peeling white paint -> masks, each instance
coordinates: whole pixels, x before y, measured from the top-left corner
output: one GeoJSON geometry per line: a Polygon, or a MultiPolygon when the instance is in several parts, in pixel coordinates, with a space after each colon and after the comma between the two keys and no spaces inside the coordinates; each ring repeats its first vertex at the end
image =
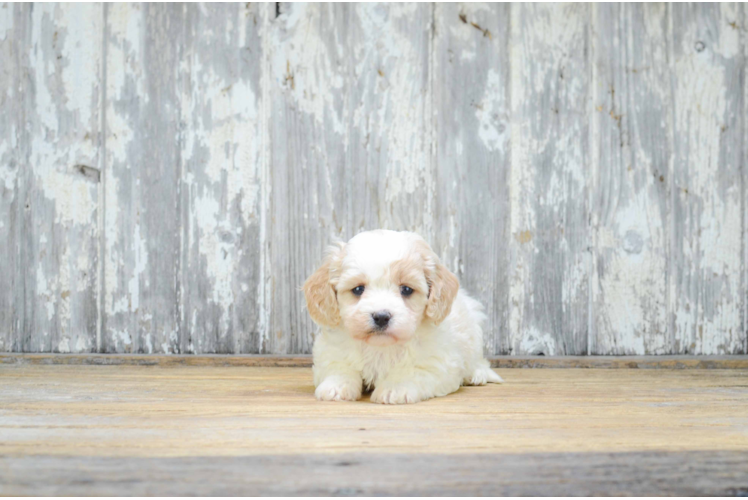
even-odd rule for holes
{"type": "Polygon", "coordinates": [[[57,350],[61,353],[68,353],[70,352],[69,339],[66,337],[59,342],[57,350]]]}
{"type": "MultiPolygon", "coordinates": [[[[246,294],[236,291],[246,272],[246,255],[256,252],[255,241],[248,248],[244,244],[247,231],[252,232],[259,226],[262,234],[263,214],[261,180],[264,174],[266,121],[262,99],[262,82],[247,77],[245,64],[261,64],[254,60],[259,26],[244,24],[244,16],[256,11],[256,6],[233,5],[243,16],[235,30],[226,33],[235,16],[211,9],[213,33],[201,34],[201,44],[190,45],[184,56],[181,71],[189,85],[184,86],[180,97],[182,121],[184,125],[181,159],[183,163],[182,184],[183,199],[186,204],[187,231],[181,234],[181,246],[186,257],[180,265],[187,275],[180,283],[181,294],[188,310],[181,313],[184,326],[187,330],[204,329],[211,331],[211,338],[196,338],[195,343],[185,347],[188,351],[224,349],[229,339],[239,346],[242,336],[255,334],[237,331],[236,319],[244,312],[237,310],[246,298],[246,294]]],[[[175,336],[172,346],[180,344],[175,336]]],[[[266,8],[259,8],[261,17],[266,8]]],[[[246,311],[251,316],[256,311],[246,311]]]]}
{"type": "Polygon", "coordinates": [[[745,340],[739,331],[745,298],[741,276],[743,269],[741,196],[738,178],[742,151],[732,152],[726,138],[735,133],[728,128],[731,116],[742,99],[733,92],[740,71],[740,38],[728,24],[737,18],[736,6],[724,4],[706,6],[697,14],[726,26],[717,33],[703,28],[701,19],[690,19],[680,34],[681,45],[675,48],[679,56],[675,61],[675,120],[677,205],[683,214],[683,241],[679,241],[683,261],[671,277],[671,291],[674,295],[674,335],[682,351],[699,354],[737,353],[745,348],[745,340]]]}
{"type": "Polygon", "coordinates": [[[36,277],[36,289],[37,297],[42,300],[47,313],[47,321],[51,321],[53,319],[55,312],[55,306],[52,295],[53,292],[50,290],[48,282],[41,264],[37,266],[36,277]]]}
{"type": "Polygon", "coordinates": [[[235,299],[232,287],[232,277],[236,269],[235,257],[237,250],[232,242],[228,243],[222,240],[221,235],[223,230],[230,230],[227,224],[219,222],[219,204],[214,198],[200,198],[195,201],[194,208],[194,215],[200,232],[195,236],[198,241],[191,243],[198,243],[201,255],[205,257],[207,268],[207,279],[211,280],[212,290],[211,300],[221,306],[221,318],[220,331],[227,331],[229,318],[228,313],[235,299]]]}
{"type": "MultiPolygon", "coordinates": [[[[38,160],[40,175],[37,179],[44,191],[45,198],[55,202],[57,222],[64,224],[68,223],[77,224],[83,226],[94,224],[96,219],[95,215],[98,204],[96,187],[73,171],[67,173],[61,172],[47,163],[48,158],[39,158],[35,153],[31,157],[38,160]],[[51,168],[45,169],[45,164],[51,168]]],[[[34,145],[38,147],[37,151],[42,151],[47,148],[40,144],[44,141],[34,139],[34,145]]]]}
{"type": "Polygon", "coordinates": [[[148,255],[145,236],[141,234],[141,204],[138,173],[143,166],[134,161],[141,149],[131,113],[136,113],[136,105],[142,106],[150,102],[143,71],[143,32],[146,25],[144,6],[133,4],[111,4],[107,6],[106,26],[108,37],[106,45],[107,55],[105,80],[106,154],[102,178],[105,206],[103,224],[105,250],[103,257],[104,302],[105,330],[101,332],[105,345],[110,345],[118,352],[132,352],[142,349],[140,332],[149,329],[148,319],[141,317],[140,303],[141,281],[149,281],[143,275],[147,269],[148,255]]]}
{"type": "Polygon", "coordinates": [[[428,11],[416,4],[360,4],[354,11],[359,28],[351,48],[356,63],[355,76],[367,79],[367,85],[360,88],[363,92],[353,110],[353,126],[363,129],[361,136],[367,138],[368,151],[375,159],[377,154],[386,155],[381,167],[385,169],[383,175],[386,180],[380,202],[385,210],[380,211],[380,223],[381,227],[416,230],[429,237],[432,231],[431,194],[433,189],[431,121],[432,117],[430,80],[431,74],[430,59],[424,57],[424,51],[429,49],[428,41],[430,37],[432,17],[428,11]],[[401,218],[415,199],[421,200],[420,218],[412,222],[401,218]],[[409,23],[417,29],[403,29],[409,23]]]}
{"type": "Polygon", "coordinates": [[[130,299],[129,310],[132,312],[138,312],[140,305],[140,279],[146,268],[148,260],[148,254],[146,244],[146,240],[141,236],[140,229],[140,224],[135,224],[134,245],[134,263],[133,272],[128,283],[129,301],[130,299]]]}
{"type": "Polygon", "coordinates": [[[149,331],[148,333],[146,333],[144,337],[145,341],[145,349],[147,354],[151,354],[154,352],[153,348],[153,344],[152,335],[149,331]]]}
{"type": "Polygon", "coordinates": [[[105,301],[105,315],[111,315],[121,312],[128,311],[128,301],[125,296],[120,294],[120,285],[117,272],[121,265],[123,256],[119,248],[115,245],[119,229],[118,184],[116,176],[107,176],[107,181],[104,190],[104,198],[106,202],[106,210],[104,216],[106,250],[104,254],[104,275],[105,301]]]}
{"type": "Polygon", "coordinates": [[[204,171],[213,183],[220,185],[225,174],[229,206],[238,198],[241,203],[244,224],[249,224],[257,215],[259,188],[257,167],[260,154],[260,144],[258,140],[258,112],[257,99],[249,85],[242,81],[227,82],[202,66],[198,57],[193,70],[193,77],[201,83],[195,87],[192,99],[192,112],[190,116],[202,116],[198,107],[209,103],[211,112],[211,125],[203,124],[201,118],[191,124],[191,133],[187,135],[184,151],[185,160],[191,160],[193,151],[196,147],[207,148],[209,159],[204,171]]]}
{"type": "Polygon", "coordinates": [[[61,264],[56,278],[56,282],[52,287],[52,298],[56,303],[57,321],[59,325],[58,335],[69,338],[74,335],[78,335],[79,332],[72,331],[76,327],[73,323],[73,309],[74,305],[72,301],[74,291],[71,278],[71,268],[73,264],[73,259],[70,253],[70,247],[66,246],[62,251],[60,257],[61,264]]]}
{"type": "Polygon", "coordinates": [[[501,117],[499,113],[506,108],[504,97],[505,94],[502,81],[497,71],[492,68],[489,70],[484,93],[480,106],[477,106],[475,114],[478,120],[479,128],[479,135],[483,143],[488,151],[499,151],[503,152],[506,140],[504,135],[505,129],[502,129],[501,117]]]}
{"type": "Polygon", "coordinates": [[[81,117],[83,126],[94,115],[95,111],[92,106],[99,103],[91,98],[92,90],[99,85],[101,47],[103,32],[98,21],[101,17],[101,5],[80,3],[68,5],[62,10],[58,25],[66,27],[65,34],[65,41],[61,51],[62,60],[66,62],[62,74],[62,82],[64,86],[65,104],[67,108],[72,114],[81,117]]]}
{"type": "MultiPolygon", "coordinates": [[[[270,241],[268,231],[270,224],[268,216],[270,212],[270,200],[272,189],[270,173],[271,157],[271,151],[269,137],[273,99],[269,98],[273,88],[271,74],[271,57],[266,53],[262,59],[260,84],[261,92],[261,110],[260,127],[263,146],[260,161],[259,181],[261,186],[259,239],[259,277],[256,290],[258,313],[257,330],[258,334],[257,351],[261,353],[265,353],[269,340],[271,320],[273,311],[272,296],[272,261],[270,251],[270,241]]],[[[264,8],[261,12],[261,24],[260,33],[263,46],[267,46],[272,32],[267,19],[269,10],[264,8]]]]}
{"type": "Polygon", "coordinates": [[[332,62],[338,60],[336,56],[344,50],[340,44],[332,48],[333,53],[329,53],[330,48],[324,46],[320,32],[323,28],[320,18],[322,9],[328,9],[329,6],[318,4],[297,4],[288,12],[284,30],[273,30],[273,38],[268,41],[273,47],[286,48],[291,50],[275,50],[271,52],[271,61],[275,86],[290,94],[301,110],[315,119],[322,126],[329,125],[341,138],[345,137],[346,125],[335,113],[326,113],[326,107],[335,108],[335,101],[346,81],[332,62]]]}
{"type": "MultiPolygon", "coordinates": [[[[510,160],[507,213],[509,238],[508,290],[495,292],[484,281],[466,281],[491,297],[507,295],[508,347],[516,354],[564,354],[574,349],[568,337],[585,332],[582,317],[589,305],[590,339],[618,354],[667,353],[673,348],[710,355],[745,349],[741,320],[746,315],[744,199],[740,154],[735,154],[742,120],[734,121],[743,55],[740,6],[624,6],[622,13],[641,8],[652,65],[619,63],[630,79],[611,98],[599,67],[586,68],[586,51],[596,54],[597,18],[580,5],[512,6],[511,43],[474,28],[497,10],[481,3],[458,6],[468,22],[438,6],[400,5],[291,5],[275,20],[272,6],[259,6],[256,29],[248,26],[243,6],[195,7],[196,37],[177,50],[176,86],[148,94],[159,75],[150,74],[151,7],[116,4],[107,5],[58,5],[35,5],[22,57],[31,84],[21,92],[12,69],[1,76],[3,103],[26,97],[28,131],[6,126],[0,145],[0,190],[3,215],[17,209],[17,193],[26,195],[36,243],[28,276],[39,331],[30,348],[74,353],[93,349],[84,313],[98,296],[97,254],[102,260],[104,336],[111,350],[152,352],[199,351],[215,347],[200,329],[233,341],[256,332],[236,332],[237,305],[248,296],[256,297],[258,349],[286,349],[291,335],[273,323],[291,301],[302,301],[294,282],[304,271],[292,255],[287,269],[276,264],[278,231],[293,251],[322,244],[318,239],[362,229],[373,220],[385,227],[415,229],[437,239],[440,256],[457,272],[475,275],[475,248],[465,238],[489,238],[465,225],[465,211],[486,200],[472,199],[461,180],[473,165],[464,165],[444,184],[436,154],[441,109],[435,102],[445,64],[480,65],[488,53],[501,62],[481,71],[468,108],[457,120],[478,142],[459,137],[448,151],[467,162],[475,146],[510,160]],[[181,177],[173,215],[190,226],[174,237],[181,238],[175,283],[183,308],[179,324],[190,339],[148,312],[158,301],[160,250],[153,246],[148,204],[163,200],[141,199],[151,152],[142,150],[144,113],[159,109],[178,122],[178,161],[181,177]],[[307,193],[291,193],[292,210],[280,231],[271,165],[272,140],[287,132],[304,141],[289,169],[318,183],[307,193]],[[348,207],[333,198],[343,182],[360,181],[336,176],[354,158],[358,173],[367,175],[363,193],[353,193],[353,203],[373,201],[373,213],[349,221],[348,207]],[[635,142],[657,124],[671,134],[676,156],[665,172],[662,157],[635,142]],[[622,139],[615,165],[595,148],[607,147],[619,126],[622,139]],[[608,136],[593,129],[589,146],[583,123],[599,119],[613,124],[608,136]],[[260,251],[257,275],[241,274],[255,247],[260,251]],[[460,42],[442,63],[438,36],[460,42]],[[76,170],[76,164],[102,169],[100,183],[76,170]],[[647,99],[675,104],[657,119],[647,99]],[[602,206],[593,205],[580,217],[580,207],[606,189],[602,206]],[[256,82],[244,77],[247,63],[260,66],[256,82]],[[697,9],[699,22],[675,14],[680,9],[697,9]],[[447,203],[436,197],[446,189],[460,194],[447,203]],[[216,23],[221,8],[240,13],[216,23]],[[253,29],[260,30],[265,49],[258,49],[253,29]],[[594,171],[616,167],[609,180],[594,171]],[[295,295],[286,302],[272,303],[292,289],[295,295]],[[676,262],[667,259],[673,246],[680,253],[676,262]],[[678,24],[661,34],[665,20],[678,24]],[[637,85],[652,87],[643,99],[637,85]],[[310,236],[318,218],[324,227],[310,236]],[[256,229],[259,241],[245,244],[256,229]],[[7,168],[23,156],[27,164],[7,168]],[[662,211],[680,219],[663,221],[662,211]],[[677,47],[657,40],[679,40],[677,47]]],[[[14,6],[0,10],[0,64],[15,51],[14,6]]],[[[639,38],[623,32],[613,43],[628,55],[640,50],[639,38]]],[[[307,328],[299,315],[282,328],[307,328]]],[[[173,11],[187,17],[189,8],[173,11]]],[[[9,217],[0,226],[7,234],[9,217]]]]}
{"type": "MultiPolygon", "coordinates": [[[[15,197],[15,189],[19,170],[18,167],[10,168],[10,156],[18,147],[16,138],[17,134],[16,127],[11,124],[5,124],[10,127],[7,141],[0,142],[0,162],[2,162],[2,168],[0,168],[0,184],[9,192],[11,197],[15,197]]],[[[6,99],[9,101],[14,98],[10,95],[6,95],[6,99]]]]}
{"type": "Polygon", "coordinates": [[[124,352],[128,353],[131,352],[132,340],[130,333],[126,330],[119,330],[113,329],[109,332],[111,332],[112,337],[118,350],[117,352],[124,352]]]}
{"type": "Polygon", "coordinates": [[[29,62],[33,72],[33,77],[39,84],[35,90],[35,99],[36,111],[43,126],[56,135],[58,129],[58,118],[51,93],[46,83],[48,77],[53,77],[55,70],[53,63],[55,57],[45,56],[49,49],[41,38],[44,33],[42,26],[43,21],[50,22],[54,17],[55,4],[46,4],[34,9],[32,23],[33,27],[32,36],[32,49],[29,54],[29,62]]]}
{"type": "Polygon", "coordinates": [[[519,347],[520,353],[528,355],[535,355],[542,354],[548,356],[552,356],[558,354],[556,348],[556,341],[553,335],[549,333],[543,333],[530,328],[522,337],[519,347]]]}
{"type": "Polygon", "coordinates": [[[9,36],[12,36],[13,24],[13,10],[12,6],[6,4],[0,8],[0,42],[3,42],[9,38],[9,36]]]}
{"type": "Polygon", "coordinates": [[[512,113],[510,191],[511,264],[509,280],[511,345],[518,354],[525,352],[525,341],[534,330],[564,340],[555,354],[579,351],[586,342],[581,333],[588,330],[588,282],[590,264],[585,226],[572,228],[570,217],[587,218],[586,197],[588,177],[586,170],[586,125],[576,116],[584,116],[588,99],[585,51],[586,23],[589,16],[585,5],[560,5],[521,4],[511,6],[512,25],[520,28],[512,29],[509,55],[511,67],[510,92],[512,113]]]}
{"type": "Polygon", "coordinates": [[[79,335],[75,345],[75,352],[85,352],[90,351],[90,343],[86,337],[79,335]]]}

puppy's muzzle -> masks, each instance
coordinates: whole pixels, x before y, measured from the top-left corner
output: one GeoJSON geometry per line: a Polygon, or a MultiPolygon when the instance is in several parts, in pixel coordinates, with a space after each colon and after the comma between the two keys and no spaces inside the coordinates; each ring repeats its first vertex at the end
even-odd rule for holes
{"type": "Polygon", "coordinates": [[[389,311],[380,311],[372,313],[372,319],[378,330],[382,330],[386,329],[392,316],[389,311]]]}

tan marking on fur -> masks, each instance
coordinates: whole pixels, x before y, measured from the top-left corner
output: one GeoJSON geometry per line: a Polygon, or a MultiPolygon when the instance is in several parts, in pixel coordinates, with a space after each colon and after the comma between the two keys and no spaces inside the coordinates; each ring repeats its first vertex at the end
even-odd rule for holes
{"type": "Polygon", "coordinates": [[[434,271],[430,280],[432,284],[428,303],[426,311],[427,316],[431,317],[436,325],[440,323],[451,313],[452,304],[456,296],[459,289],[459,279],[452,273],[441,263],[437,262],[435,271],[434,271]]]}
{"type": "MultiPolygon", "coordinates": [[[[425,274],[425,268],[423,260],[419,253],[414,253],[403,259],[393,262],[390,266],[388,272],[390,281],[398,287],[404,285],[411,287],[414,291],[414,294],[422,294],[424,299],[428,301],[429,287],[425,274]]],[[[404,300],[405,306],[412,311],[416,311],[422,306],[422,302],[414,295],[404,300]]]]}
{"type": "Polygon", "coordinates": [[[429,285],[429,290],[428,303],[426,309],[426,316],[430,317],[437,325],[447,317],[451,311],[452,304],[456,296],[459,289],[459,279],[443,265],[437,256],[425,241],[418,241],[416,246],[425,262],[424,268],[427,281],[429,285]]]}
{"type": "Polygon", "coordinates": [[[339,246],[331,248],[322,264],[305,282],[303,288],[309,313],[313,320],[319,324],[332,327],[337,326],[341,320],[334,283],[340,272],[340,267],[344,254],[344,244],[339,244],[339,246]]]}
{"type": "Polygon", "coordinates": [[[419,277],[425,277],[424,262],[420,255],[416,253],[405,258],[394,262],[390,264],[389,271],[390,280],[397,285],[407,285],[417,291],[428,293],[428,290],[421,290],[419,277]]]}
{"type": "Polygon", "coordinates": [[[336,286],[338,287],[340,293],[349,292],[357,286],[361,285],[366,286],[368,281],[367,277],[363,272],[349,278],[347,276],[344,281],[340,281],[336,286]]]}

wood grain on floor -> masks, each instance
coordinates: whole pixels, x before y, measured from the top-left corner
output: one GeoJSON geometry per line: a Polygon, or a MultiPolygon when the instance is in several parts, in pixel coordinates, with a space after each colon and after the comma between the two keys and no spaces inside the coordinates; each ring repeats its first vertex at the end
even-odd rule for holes
{"type": "MultiPolygon", "coordinates": [[[[312,355],[167,355],[145,354],[101,354],[97,353],[75,354],[43,353],[0,353],[0,364],[77,365],[118,365],[169,366],[205,366],[226,367],[231,366],[254,367],[312,367],[312,355]]],[[[596,368],[673,369],[748,369],[748,356],[740,355],[702,356],[678,355],[662,355],[660,356],[494,356],[488,358],[494,368],[596,368]]]]}
{"type": "MultiPolygon", "coordinates": [[[[351,488],[354,494],[433,493],[440,482],[425,478],[437,472],[455,480],[440,491],[455,494],[550,493],[554,484],[568,488],[570,479],[618,471],[613,479],[623,484],[638,478],[626,491],[657,494],[664,479],[675,480],[681,493],[739,494],[748,483],[748,370],[538,370],[502,369],[506,384],[464,388],[447,397],[407,406],[379,406],[365,400],[355,403],[321,403],[314,400],[310,369],[261,367],[59,366],[0,364],[0,494],[105,494],[123,481],[134,488],[121,494],[176,494],[182,491],[168,480],[191,475],[184,487],[202,476],[201,493],[279,494],[284,493],[334,494],[340,488],[351,488]],[[340,482],[334,473],[308,471],[334,469],[340,461],[351,463],[340,482]],[[232,486],[241,464],[254,467],[232,486]],[[287,462],[294,469],[292,477],[283,471],[287,462]],[[547,464],[540,476],[537,467],[547,464]]],[[[615,494],[619,490],[605,488],[599,478],[582,491],[615,494]]]]}

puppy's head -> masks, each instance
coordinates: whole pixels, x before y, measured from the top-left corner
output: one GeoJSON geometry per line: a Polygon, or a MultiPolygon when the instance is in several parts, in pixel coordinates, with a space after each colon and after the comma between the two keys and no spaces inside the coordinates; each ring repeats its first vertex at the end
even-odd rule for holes
{"type": "Polygon", "coordinates": [[[320,325],[343,328],[353,337],[372,345],[384,346],[408,341],[424,321],[439,323],[449,315],[453,301],[459,289],[458,279],[442,264],[426,242],[415,233],[378,230],[358,234],[346,244],[340,244],[330,250],[323,264],[303,285],[310,316],[320,325]]]}

